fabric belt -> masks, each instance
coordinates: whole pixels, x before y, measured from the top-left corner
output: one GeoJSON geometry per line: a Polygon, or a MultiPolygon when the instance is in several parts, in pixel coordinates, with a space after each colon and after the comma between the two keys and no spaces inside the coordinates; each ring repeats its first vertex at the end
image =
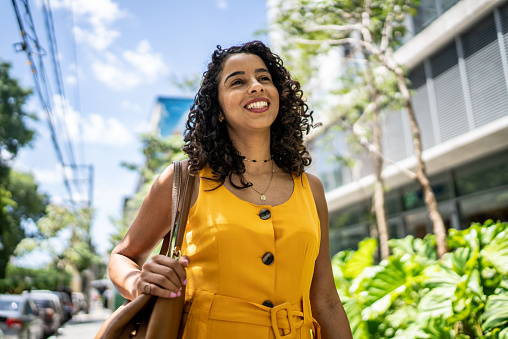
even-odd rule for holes
{"type": "MultiPolygon", "coordinates": [[[[237,298],[214,294],[213,292],[200,290],[196,292],[192,302],[186,303],[184,310],[185,314],[190,312],[189,316],[201,320],[211,319],[216,320],[245,323],[271,327],[276,339],[288,339],[294,337],[297,329],[301,328],[304,323],[304,314],[301,302],[292,305],[288,302],[277,305],[272,308],[259,304],[237,298]],[[196,307],[191,310],[191,306],[196,303],[196,307]]],[[[314,326],[315,338],[319,338],[319,325],[314,320],[314,326]]]]}

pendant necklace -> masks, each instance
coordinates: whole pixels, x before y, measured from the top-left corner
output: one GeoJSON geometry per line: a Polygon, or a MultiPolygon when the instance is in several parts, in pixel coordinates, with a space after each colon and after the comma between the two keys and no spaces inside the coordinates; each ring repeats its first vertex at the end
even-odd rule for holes
{"type": "MultiPolygon", "coordinates": [[[[260,199],[261,201],[265,201],[267,197],[266,196],[265,194],[268,190],[272,181],[274,173],[274,166],[272,161],[272,171],[270,179],[268,184],[266,188],[263,192],[259,192],[259,191],[255,189],[253,185],[249,186],[257,193],[260,194],[260,199]]],[[[270,160],[265,160],[267,161],[263,161],[261,162],[266,162],[270,160]]],[[[257,161],[260,162],[262,161],[257,161]]]]}

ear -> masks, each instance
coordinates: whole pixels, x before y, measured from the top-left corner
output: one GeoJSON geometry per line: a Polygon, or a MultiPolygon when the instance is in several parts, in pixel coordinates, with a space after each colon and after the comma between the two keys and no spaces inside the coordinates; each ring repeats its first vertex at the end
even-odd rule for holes
{"type": "Polygon", "coordinates": [[[224,121],[225,117],[221,111],[219,114],[219,121],[222,122],[224,121]]]}

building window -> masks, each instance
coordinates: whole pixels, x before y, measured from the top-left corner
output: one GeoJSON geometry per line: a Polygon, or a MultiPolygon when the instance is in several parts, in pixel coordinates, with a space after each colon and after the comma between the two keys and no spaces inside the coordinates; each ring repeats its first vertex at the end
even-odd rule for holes
{"type": "MultiPolygon", "coordinates": [[[[403,207],[406,211],[426,206],[425,205],[423,192],[420,186],[416,184],[412,184],[403,188],[403,197],[402,195],[403,203],[403,207]]],[[[445,174],[442,174],[429,179],[437,202],[443,201],[452,198],[452,188],[450,182],[445,174]]]]}
{"type": "Polygon", "coordinates": [[[508,152],[505,152],[499,155],[494,156],[482,161],[479,161],[457,169],[454,172],[456,191],[458,196],[463,196],[503,186],[508,186],[508,152]]]}
{"type": "Polygon", "coordinates": [[[445,12],[447,10],[460,1],[458,0],[421,0],[419,5],[417,8],[417,15],[413,18],[415,34],[419,33],[445,12]]]}

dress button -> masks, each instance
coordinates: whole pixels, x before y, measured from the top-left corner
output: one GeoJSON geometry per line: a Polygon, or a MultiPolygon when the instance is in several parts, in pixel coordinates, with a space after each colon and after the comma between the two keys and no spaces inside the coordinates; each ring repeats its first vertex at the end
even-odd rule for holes
{"type": "Polygon", "coordinates": [[[274,256],[271,252],[266,252],[263,256],[262,258],[262,262],[266,265],[271,265],[274,261],[274,256]]]}
{"type": "Polygon", "coordinates": [[[267,307],[272,308],[274,307],[274,303],[273,305],[272,301],[268,300],[266,300],[261,304],[267,307]]]}
{"type": "Polygon", "coordinates": [[[262,220],[266,220],[270,218],[271,217],[271,213],[268,209],[264,208],[260,210],[259,215],[262,220]]]}

